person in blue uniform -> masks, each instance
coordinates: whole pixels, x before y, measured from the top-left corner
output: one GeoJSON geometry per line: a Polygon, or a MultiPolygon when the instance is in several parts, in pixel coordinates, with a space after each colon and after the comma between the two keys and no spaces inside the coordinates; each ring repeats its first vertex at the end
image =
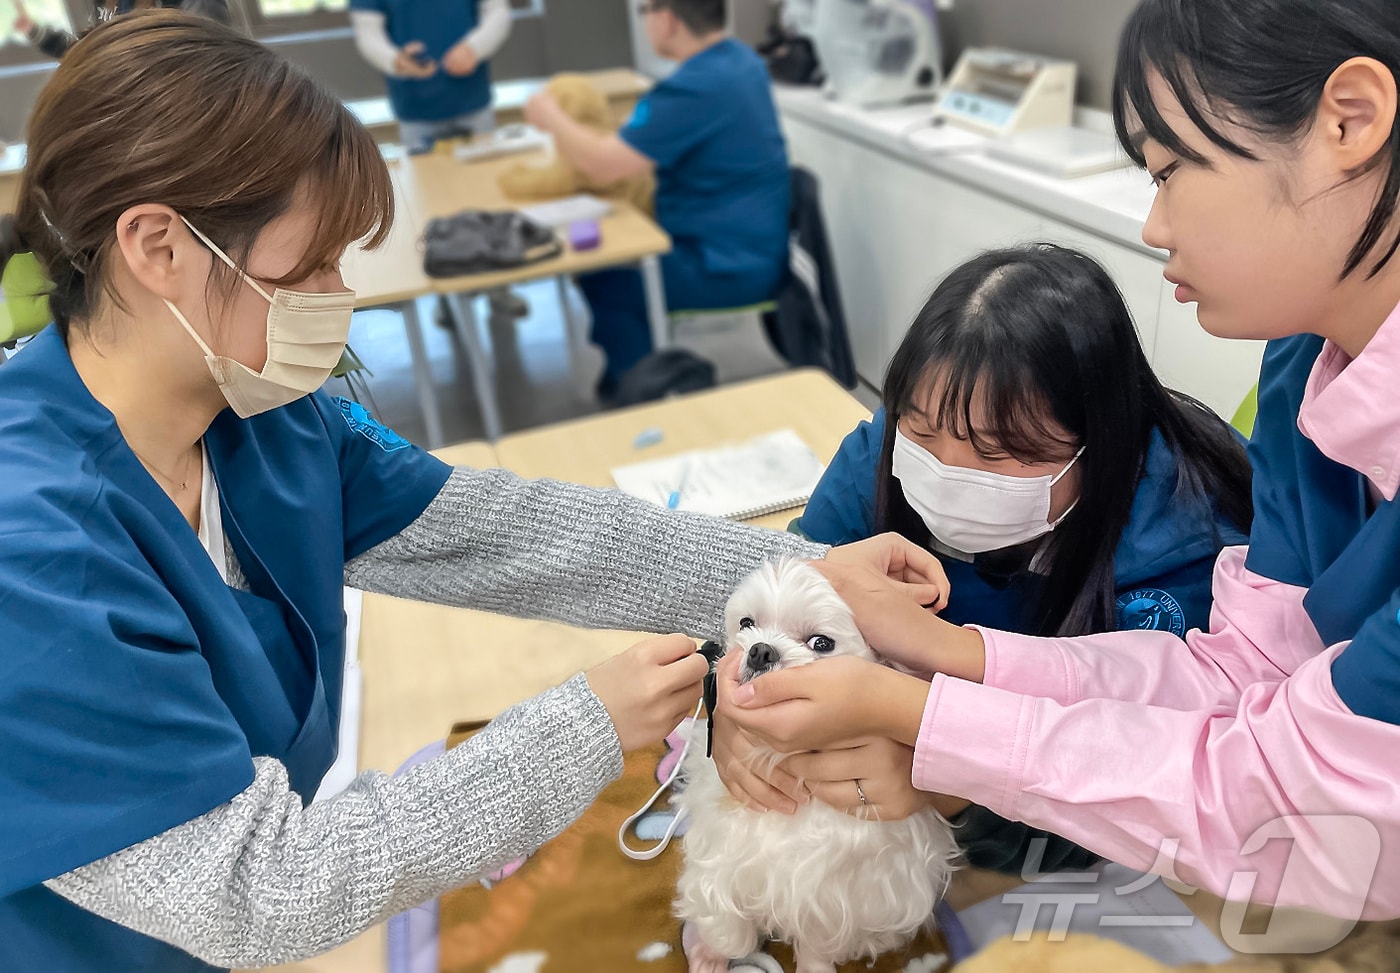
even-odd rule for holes
{"type": "Polygon", "coordinates": [[[410,152],[428,151],[437,139],[460,135],[480,134],[494,130],[490,60],[506,41],[512,28],[509,0],[353,0],[349,10],[357,48],[364,59],[385,76],[390,103],[399,124],[401,141],[410,152]]]}
{"type": "MultiPolygon", "coordinates": [[[[675,71],[640,100],[629,122],[616,135],[601,135],[571,120],[547,94],[536,95],[527,106],[527,120],[554,135],[558,152],[600,184],[651,171],[656,174],[655,218],[671,237],[673,249],[660,260],[668,307],[676,311],[746,306],[773,298],[781,281],[788,255],[789,167],[766,66],[750,48],[726,34],[727,0],[650,0],[642,6],[647,36],[658,54],[681,62],[675,71]]],[[[607,358],[598,391],[605,400],[616,388],[619,377],[653,350],[641,274],[630,268],[581,275],[578,282],[593,315],[592,336],[607,358]]]]}
{"type": "MultiPolygon", "coordinates": [[[[1245,543],[1251,519],[1250,470],[1243,445],[1224,422],[1192,400],[1163,388],[1143,355],[1131,317],[1111,279],[1093,259],[1063,247],[1041,245],[985,253],[953,271],[933,293],[890,362],[881,410],[847,436],[794,529],[824,543],[849,543],[891,529],[938,555],[952,591],[939,616],[956,625],[973,624],[1036,635],[1079,635],[1126,629],[1150,629],[1180,636],[1210,620],[1212,567],[1222,547],[1245,543]]],[[[1097,857],[1061,838],[956,802],[942,807],[960,826],[958,836],[972,865],[1017,873],[1029,863],[1046,871],[1089,865],[1097,857]]],[[[739,789],[758,790],[763,782],[735,771],[739,789]]]]}
{"type": "MultiPolygon", "coordinates": [[[[392,221],[392,183],[374,141],[336,98],[263,46],[211,21],[170,12],[134,13],[97,28],[67,55],[35,102],[12,234],[31,246],[51,279],[54,323],[0,367],[0,969],[49,973],[180,973],[273,965],[324,952],[377,922],[527,854],[568,826],[621,770],[623,752],[660,739],[695,708],[706,663],[682,634],[656,637],[502,714],[469,743],[398,778],[366,772],[338,797],[307,806],[336,756],[345,647],[343,586],[454,605],[615,628],[710,634],[736,581],[767,556],[829,553],[793,536],[664,510],[617,493],[448,466],[388,430],[357,404],[319,391],[343,353],[354,303],[337,266],[351,241],[381,242],[392,221]]],[[[903,575],[937,573],[912,545],[891,541],[830,552],[903,575]]]]}

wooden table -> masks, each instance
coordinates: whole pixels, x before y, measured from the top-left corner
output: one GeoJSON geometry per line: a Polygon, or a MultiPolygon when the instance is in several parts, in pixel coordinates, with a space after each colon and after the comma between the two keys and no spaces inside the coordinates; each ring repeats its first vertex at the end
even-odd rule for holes
{"type": "MultiPolygon", "coordinates": [[[[496,444],[501,465],[527,477],[547,477],[603,487],[612,486],[611,468],[691,450],[737,442],[785,428],[793,428],[824,462],[832,458],[844,436],[871,413],[822,371],[801,370],[660,402],[646,407],[605,414],[507,437],[496,444]],[[665,438],[657,445],[641,451],[633,446],[639,432],[658,429],[665,438]]],[[[801,510],[789,510],[751,521],[755,524],[782,530],[801,510]]]]}
{"type": "MultiPolygon", "coordinates": [[[[666,305],[658,257],[670,250],[670,239],[652,219],[624,201],[615,200],[612,213],[600,221],[602,244],[593,250],[575,251],[567,246],[559,257],[512,270],[430,280],[432,289],[446,298],[453,315],[454,330],[468,354],[487,439],[495,441],[502,432],[495,392],[494,371],[484,335],[473,311],[473,294],[549,277],[558,280],[560,301],[572,341],[582,333],[564,289],[566,277],[617,266],[638,264],[643,276],[653,333],[665,333],[666,305]]],[[[497,184],[500,174],[518,165],[546,160],[545,152],[530,153],[468,163],[458,162],[449,151],[402,158],[392,165],[404,210],[401,217],[415,226],[413,253],[421,261],[416,242],[429,220],[469,209],[506,210],[518,208],[522,203],[507,197],[497,184]]]]}
{"type": "MultiPolygon", "coordinates": [[[[424,745],[442,739],[455,721],[487,718],[627,648],[641,636],[635,633],[585,630],[553,623],[526,621],[366,594],[364,599],[359,650],[364,685],[360,753],[361,769],[393,770],[424,745]]],[[[612,485],[608,470],[619,463],[748,438],[777,428],[793,427],[823,460],[830,460],[843,436],[870,413],[822,372],[802,371],[506,437],[493,447],[477,443],[438,452],[448,462],[481,467],[500,465],[527,476],[550,476],[598,486],[612,485]],[[638,431],[660,428],[665,438],[656,446],[638,452],[633,443],[638,431]]],[[[281,973],[386,973],[386,939],[382,925],[324,956],[278,968],[281,973]]],[[[755,523],[782,528],[797,511],[789,511],[755,523]]]]}
{"type": "Polygon", "coordinates": [[[387,307],[397,311],[402,318],[409,347],[417,394],[429,448],[440,448],[445,442],[441,412],[432,382],[431,369],[417,308],[417,298],[433,293],[433,283],[424,272],[418,241],[421,231],[418,224],[407,214],[408,207],[395,167],[390,166],[390,176],[395,196],[395,220],[387,239],[377,250],[367,251],[357,246],[349,248],[342,260],[342,272],[347,285],[356,291],[356,310],[387,307]]]}

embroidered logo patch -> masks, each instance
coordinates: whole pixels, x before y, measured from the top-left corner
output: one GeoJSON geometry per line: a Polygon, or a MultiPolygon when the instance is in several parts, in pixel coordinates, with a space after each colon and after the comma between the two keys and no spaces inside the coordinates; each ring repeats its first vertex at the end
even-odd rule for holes
{"type": "Polygon", "coordinates": [[[407,448],[411,443],[375,419],[361,404],[342,397],[335,397],[349,428],[377,445],[386,452],[392,452],[407,448]]]}
{"type": "Polygon", "coordinates": [[[1120,596],[1116,603],[1120,630],[1144,630],[1169,632],[1179,637],[1184,636],[1186,630],[1184,611],[1176,600],[1167,592],[1153,588],[1144,588],[1130,591],[1120,596]]]}

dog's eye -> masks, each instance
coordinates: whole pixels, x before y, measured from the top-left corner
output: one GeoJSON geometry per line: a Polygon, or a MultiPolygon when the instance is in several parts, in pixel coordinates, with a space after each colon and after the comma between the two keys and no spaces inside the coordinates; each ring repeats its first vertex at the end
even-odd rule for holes
{"type": "Polygon", "coordinates": [[[755,623],[753,619],[749,617],[742,617],[739,622],[739,626],[740,630],[754,627],[755,623]]]}
{"type": "Polygon", "coordinates": [[[827,636],[823,635],[815,635],[808,640],[808,646],[815,652],[819,654],[826,654],[832,652],[836,648],[834,640],[827,636]]]}

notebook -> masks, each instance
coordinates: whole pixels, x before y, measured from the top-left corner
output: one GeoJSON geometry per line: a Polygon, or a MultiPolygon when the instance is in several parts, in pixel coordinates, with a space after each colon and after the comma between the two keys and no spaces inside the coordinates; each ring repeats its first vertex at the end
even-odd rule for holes
{"type": "Polygon", "coordinates": [[[664,506],[739,520],[744,520],[805,505],[824,472],[825,466],[793,430],[785,429],[733,446],[702,450],[617,468],[611,471],[617,486],[627,494],[664,506]]]}

